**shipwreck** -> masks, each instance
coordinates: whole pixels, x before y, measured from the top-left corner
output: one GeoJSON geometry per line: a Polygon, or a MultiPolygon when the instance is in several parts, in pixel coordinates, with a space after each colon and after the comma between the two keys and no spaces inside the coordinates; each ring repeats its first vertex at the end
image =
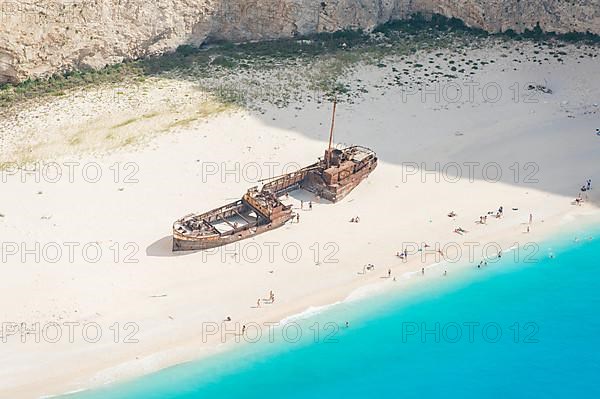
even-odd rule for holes
{"type": "Polygon", "coordinates": [[[285,204],[279,199],[292,190],[303,189],[334,203],[341,200],[347,195],[376,168],[378,159],[374,151],[363,146],[352,146],[341,149],[332,148],[336,104],[334,103],[329,143],[324,156],[315,163],[294,172],[268,179],[259,191],[258,187],[251,187],[241,199],[202,214],[189,214],[176,221],[173,226],[173,251],[187,251],[209,249],[242,240],[282,226],[294,217],[292,206],[285,204]]]}

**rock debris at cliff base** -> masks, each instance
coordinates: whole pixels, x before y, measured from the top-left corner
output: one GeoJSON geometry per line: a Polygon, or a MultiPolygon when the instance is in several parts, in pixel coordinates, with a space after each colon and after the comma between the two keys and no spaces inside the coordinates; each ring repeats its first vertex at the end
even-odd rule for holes
{"type": "Polygon", "coordinates": [[[149,2],[134,0],[119,2],[108,0],[59,3],[54,0],[25,0],[17,1],[1,0],[0,5],[2,28],[0,32],[0,82],[17,82],[75,68],[98,68],[123,61],[173,51],[179,46],[187,44],[197,46],[212,40],[244,41],[272,39],[358,28],[369,30],[378,25],[392,20],[406,18],[415,13],[435,13],[460,19],[469,26],[492,32],[511,30],[518,32],[533,28],[538,24],[544,31],[564,33],[569,32],[589,32],[600,35],[600,0],[580,0],[568,2],[560,0],[329,0],[322,1],[308,0],[160,0],[149,2]]]}

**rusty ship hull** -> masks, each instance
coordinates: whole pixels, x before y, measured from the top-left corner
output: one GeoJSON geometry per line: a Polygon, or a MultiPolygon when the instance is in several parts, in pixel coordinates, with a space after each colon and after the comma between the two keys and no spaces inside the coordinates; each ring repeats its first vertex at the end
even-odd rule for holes
{"type": "Polygon", "coordinates": [[[190,214],[176,221],[173,226],[173,251],[188,251],[210,249],[246,239],[282,226],[295,216],[290,205],[283,204],[279,198],[289,191],[300,189],[304,189],[334,203],[341,200],[370,175],[377,165],[377,157],[373,151],[365,147],[353,146],[341,150],[328,148],[325,153],[325,157],[314,164],[288,174],[273,179],[264,185],[260,191],[254,186],[240,200],[201,214],[190,214]]]}
{"type": "Polygon", "coordinates": [[[277,217],[268,218],[260,214],[248,203],[243,199],[200,215],[189,215],[176,222],[173,229],[173,251],[189,251],[209,249],[233,243],[274,229],[282,226],[293,217],[291,209],[284,207],[277,217]]]}

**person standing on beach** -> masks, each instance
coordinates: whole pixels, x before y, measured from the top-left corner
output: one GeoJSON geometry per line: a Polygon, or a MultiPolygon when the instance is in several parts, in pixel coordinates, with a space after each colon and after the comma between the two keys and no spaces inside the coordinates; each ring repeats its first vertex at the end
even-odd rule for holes
{"type": "Polygon", "coordinates": [[[309,201],[309,210],[312,210],[312,201],[309,201]]]}
{"type": "Polygon", "coordinates": [[[261,306],[261,302],[260,297],[257,301],[257,308],[260,308],[261,306]]]}
{"type": "Polygon", "coordinates": [[[531,225],[532,224],[532,220],[533,218],[532,213],[530,213],[529,218],[529,224],[531,225]]]}
{"type": "Polygon", "coordinates": [[[391,269],[388,269],[388,278],[392,277],[391,276],[391,269]]]}
{"type": "Polygon", "coordinates": [[[423,267],[422,269],[422,275],[426,274],[425,273],[425,269],[423,267]]]}

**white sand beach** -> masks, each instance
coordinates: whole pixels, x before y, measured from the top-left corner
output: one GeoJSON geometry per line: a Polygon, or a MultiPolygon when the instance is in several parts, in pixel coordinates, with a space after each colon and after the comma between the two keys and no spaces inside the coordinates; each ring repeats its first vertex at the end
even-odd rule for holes
{"type": "MultiPolygon", "coordinates": [[[[156,78],[139,85],[89,93],[84,91],[37,104],[27,103],[0,118],[1,157],[8,162],[2,175],[0,231],[2,274],[0,281],[0,319],[3,323],[0,398],[33,398],[93,387],[202,357],[226,347],[217,333],[206,338],[202,328],[230,317],[230,328],[251,323],[277,322],[312,307],[333,304],[372,286],[398,291],[420,278],[436,279],[461,267],[473,268],[485,257],[516,245],[520,248],[556,233],[577,229],[600,220],[600,162],[600,135],[600,83],[597,58],[581,56],[583,51],[569,44],[562,62],[530,62],[516,50],[502,58],[503,47],[474,51],[468,57],[494,59],[469,78],[453,80],[423,92],[390,83],[408,60],[388,60],[385,67],[363,64],[345,78],[353,91],[362,93],[353,102],[341,101],[336,109],[335,144],[367,145],[378,153],[379,165],[372,175],[339,204],[327,203],[306,192],[293,192],[289,199],[301,221],[218,250],[188,253],[171,253],[171,223],[188,213],[206,211],[241,197],[258,180],[315,162],[327,146],[332,103],[293,100],[284,109],[263,103],[259,110],[225,106],[199,91],[192,81],[156,78]],[[25,172],[9,163],[24,157],[33,163],[44,158],[37,172],[25,172]],[[443,260],[437,249],[454,260],[421,273],[421,269],[443,260]],[[582,194],[582,205],[573,203],[589,178],[593,189],[582,194]],[[410,251],[406,263],[395,255],[404,249],[410,251]],[[545,86],[553,93],[528,88],[530,84],[545,86]],[[375,264],[375,270],[362,273],[365,264],[375,264]],[[103,333],[97,342],[90,342],[96,331],[103,333]],[[264,301],[273,290],[276,303],[264,301]],[[494,217],[500,205],[504,210],[502,218],[494,217]],[[491,211],[486,224],[477,223],[491,211]],[[34,330],[22,335],[22,327],[34,330]],[[360,223],[348,222],[359,215],[360,223]]],[[[422,53],[410,61],[427,63],[430,54],[422,53]]],[[[542,247],[536,256],[549,256],[542,247]]]]}

